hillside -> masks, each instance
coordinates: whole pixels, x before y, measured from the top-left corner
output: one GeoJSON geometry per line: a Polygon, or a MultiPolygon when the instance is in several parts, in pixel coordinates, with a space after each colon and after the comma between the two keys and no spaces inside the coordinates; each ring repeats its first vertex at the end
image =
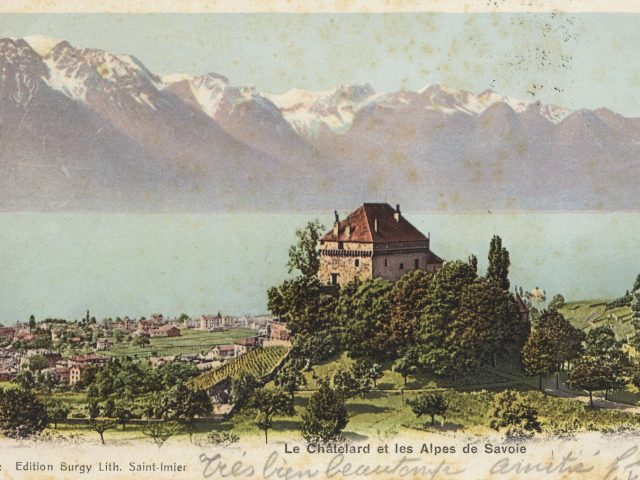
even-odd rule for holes
{"type": "Polygon", "coordinates": [[[559,311],[576,327],[586,331],[599,326],[608,326],[612,328],[619,340],[625,339],[633,333],[633,326],[631,320],[631,311],[630,307],[619,307],[608,310],[605,307],[607,302],[603,300],[587,300],[567,303],[559,311]]]}

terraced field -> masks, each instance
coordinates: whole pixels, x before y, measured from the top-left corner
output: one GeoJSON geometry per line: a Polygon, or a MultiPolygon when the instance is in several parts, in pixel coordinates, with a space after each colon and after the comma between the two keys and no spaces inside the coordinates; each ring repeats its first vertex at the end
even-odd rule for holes
{"type": "Polygon", "coordinates": [[[582,330],[587,331],[598,326],[607,325],[613,329],[619,339],[626,339],[633,331],[631,320],[631,311],[630,307],[617,307],[606,311],[606,302],[599,300],[586,300],[588,301],[573,302],[567,303],[564,307],[559,310],[571,323],[582,330]]]}
{"type": "Polygon", "coordinates": [[[284,359],[290,350],[286,347],[282,346],[275,346],[271,347],[261,348],[249,352],[228,362],[219,368],[205,373],[188,382],[190,386],[197,389],[209,389],[217,384],[227,378],[236,378],[243,373],[248,373],[259,379],[264,377],[273,371],[284,359]]]}

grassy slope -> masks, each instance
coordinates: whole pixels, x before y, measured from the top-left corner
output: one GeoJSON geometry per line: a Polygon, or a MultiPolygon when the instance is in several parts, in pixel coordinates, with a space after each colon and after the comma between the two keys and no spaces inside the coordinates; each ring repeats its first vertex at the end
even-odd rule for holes
{"type": "Polygon", "coordinates": [[[559,312],[563,314],[568,320],[578,328],[587,331],[592,328],[599,326],[608,325],[613,329],[619,339],[625,339],[628,335],[632,333],[631,314],[630,307],[620,307],[609,310],[605,310],[605,301],[601,300],[588,300],[584,301],[567,303],[559,312]]]}
{"type": "Polygon", "coordinates": [[[222,332],[213,332],[182,329],[180,337],[154,337],[150,339],[150,345],[143,347],[137,347],[126,343],[115,345],[114,348],[106,352],[107,355],[114,356],[132,355],[139,357],[146,357],[151,356],[152,352],[159,356],[165,356],[181,354],[193,354],[204,353],[214,346],[221,344],[229,344],[236,340],[255,335],[255,331],[250,329],[242,328],[237,328],[222,332]]]}

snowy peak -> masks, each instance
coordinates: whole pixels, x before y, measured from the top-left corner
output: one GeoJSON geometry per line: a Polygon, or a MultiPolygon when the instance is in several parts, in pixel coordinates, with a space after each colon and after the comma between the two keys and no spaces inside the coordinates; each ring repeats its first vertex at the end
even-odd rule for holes
{"type": "Polygon", "coordinates": [[[30,36],[24,37],[24,39],[39,56],[44,57],[48,56],[57,45],[63,41],[54,39],[40,35],[34,35],[30,36]]]}
{"type": "Polygon", "coordinates": [[[98,49],[81,49],[73,47],[71,43],[37,35],[18,40],[0,39],[0,47],[4,61],[11,62],[15,55],[34,63],[36,57],[39,68],[32,67],[30,73],[37,76],[50,87],[76,101],[86,103],[88,91],[93,91],[112,96],[113,100],[123,101],[122,94],[131,95],[137,103],[153,107],[148,100],[153,92],[157,90],[162,84],[159,78],[151,72],[137,59],[130,55],[115,55],[98,49]]]}
{"type": "Polygon", "coordinates": [[[190,91],[202,110],[212,118],[219,119],[220,115],[227,116],[232,115],[237,108],[251,103],[267,115],[280,118],[281,114],[277,107],[264,97],[260,93],[254,86],[236,86],[231,84],[228,78],[216,73],[211,72],[201,76],[169,75],[162,78],[166,88],[182,82],[188,83],[190,91]]]}
{"type": "Polygon", "coordinates": [[[375,96],[375,90],[368,84],[362,85],[341,85],[331,90],[315,92],[298,89],[293,89],[283,94],[267,96],[281,111],[286,119],[291,123],[295,130],[304,136],[316,137],[320,132],[321,126],[325,126],[335,133],[340,134],[346,133],[350,128],[356,113],[366,102],[375,96]]]}
{"type": "Polygon", "coordinates": [[[517,113],[536,112],[556,125],[572,112],[564,108],[552,105],[545,105],[538,101],[530,101],[508,96],[501,95],[489,89],[477,95],[467,91],[454,89],[437,84],[429,85],[418,92],[423,96],[429,99],[434,108],[449,113],[461,112],[473,115],[478,115],[497,104],[504,104],[517,113]]]}

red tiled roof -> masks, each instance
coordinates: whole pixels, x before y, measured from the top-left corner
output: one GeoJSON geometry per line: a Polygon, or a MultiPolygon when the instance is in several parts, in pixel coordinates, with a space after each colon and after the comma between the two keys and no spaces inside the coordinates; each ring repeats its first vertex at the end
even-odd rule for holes
{"type": "Polygon", "coordinates": [[[427,241],[427,238],[401,215],[399,222],[394,219],[395,209],[386,203],[365,203],[353,212],[344,220],[339,222],[339,234],[335,235],[333,229],[325,234],[322,240],[327,241],[345,241],[369,243],[401,242],[412,242],[427,241]],[[347,226],[350,226],[350,235],[347,235],[347,226]],[[377,233],[375,227],[376,218],[378,227],[377,233]]]}
{"type": "Polygon", "coordinates": [[[159,328],[158,330],[163,332],[167,332],[173,329],[175,329],[179,331],[181,331],[176,327],[172,325],[168,324],[159,328]]]}
{"type": "Polygon", "coordinates": [[[231,351],[235,349],[236,348],[232,345],[218,345],[217,348],[221,351],[231,351]]]}

